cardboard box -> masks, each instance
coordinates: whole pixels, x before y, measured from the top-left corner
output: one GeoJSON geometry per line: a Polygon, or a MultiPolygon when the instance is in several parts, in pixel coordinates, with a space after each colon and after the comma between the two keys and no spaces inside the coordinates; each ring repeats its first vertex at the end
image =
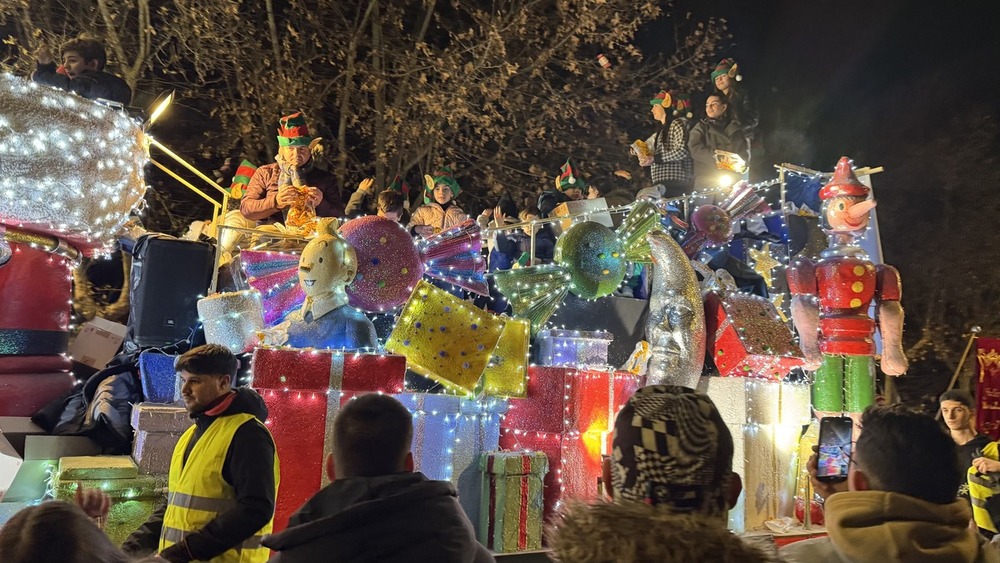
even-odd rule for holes
{"type": "Polygon", "coordinates": [[[99,370],[104,368],[116,354],[126,335],[127,327],[121,324],[112,322],[96,316],[94,319],[84,324],[81,330],[69,347],[69,353],[78,362],[99,370]]]}
{"type": "Polygon", "coordinates": [[[597,222],[610,228],[614,228],[614,224],[611,217],[610,213],[606,211],[608,208],[605,198],[598,198],[594,199],[585,199],[565,202],[555,207],[552,213],[553,217],[571,217],[583,213],[590,212],[589,216],[581,216],[564,220],[559,222],[562,231],[567,231],[574,222],[591,221],[597,222]]]}

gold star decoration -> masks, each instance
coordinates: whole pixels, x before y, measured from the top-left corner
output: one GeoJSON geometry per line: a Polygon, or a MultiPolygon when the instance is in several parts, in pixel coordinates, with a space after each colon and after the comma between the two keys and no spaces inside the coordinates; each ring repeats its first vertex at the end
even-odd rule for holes
{"type": "Polygon", "coordinates": [[[771,301],[778,313],[783,323],[787,323],[789,320],[782,306],[785,295],[784,293],[779,293],[771,296],[771,301]]]}
{"type": "Polygon", "coordinates": [[[755,262],[754,266],[754,270],[763,277],[767,287],[769,288],[773,287],[773,281],[771,271],[781,263],[770,255],[770,243],[765,243],[760,250],[754,249],[750,249],[748,252],[755,262]]]}

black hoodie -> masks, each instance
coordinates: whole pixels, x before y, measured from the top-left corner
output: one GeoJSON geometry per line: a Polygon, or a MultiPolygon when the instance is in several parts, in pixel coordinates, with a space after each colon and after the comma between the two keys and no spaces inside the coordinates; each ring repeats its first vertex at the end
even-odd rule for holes
{"type": "MultiPolygon", "coordinates": [[[[267,419],[268,411],[261,396],[249,388],[238,388],[233,391],[231,403],[222,412],[212,415],[208,414],[229,400],[230,395],[221,398],[206,411],[192,415],[196,426],[196,431],[185,454],[185,460],[196,442],[215,419],[224,416],[246,413],[254,415],[257,419],[246,422],[236,431],[226,455],[222,470],[223,479],[235,490],[237,505],[231,510],[220,514],[199,531],[186,536],[184,541],[165,550],[159,555],[168,561],[185,563],[194,560],[208,560],[219,555],[257,533],[273,517],[276,489],[273,469],[275,450],[273,439],[262,423],[267,419]]],[[[165,503],[152,515],[148,521],[128,538],[122,547],[126,554],[141,556],[157,551],[166,507],[165,503]]]]}
{"type": "Polygon", "coordinates": [[[291,517],[289,527],[284,531],[265,537],[262,544],[278,552],[269,563],[293,563],[323,561],[334,561],[338,563],[393,562],[422,563],[486,563],[495,561],[488,550],[476,541],[474,529],[459,504],[455,488],[448,482],[428,480],[422,473],[402,473],[369,478],[361,477],[336,480],[316,494],[291,517]]]}

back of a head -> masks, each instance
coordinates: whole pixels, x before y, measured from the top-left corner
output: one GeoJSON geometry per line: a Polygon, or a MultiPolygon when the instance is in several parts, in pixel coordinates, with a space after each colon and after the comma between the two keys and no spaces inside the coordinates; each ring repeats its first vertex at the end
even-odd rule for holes
{"type": "Polygon", "coordinates": [[[612,482],[616,499],[665,505],[675,512],[694,512],[725,515],[727,496],[723,481],[732,471],[734,448],[732,437],[713,402],[708,396],[685,387],[657,385],[638,389],[616,418],[613,441],[612,482]]]}
{"type": "Polygon", "coordinates": [[[969,409],[975,409],[975,401],[970,393],[961,389],[951,389],[943,393],[939,398],[939,403],[943,403],[945,401],[952,401],[960,403],[969,409]]]}
{"type": "Polygon", "coordinates": [[[899,404],[882,407],[869,407],[862,416],[861,424],[862,428],[856,444],[855,462],[868,478],[870,488],[903,494],[938,504],[947,504],[955,501],[955,493],[963,477],[958,461],[955,442],[932,417],[908,409],[899,404]]]}
{"type": "Polygon", "coordinates": [[[403,194],[391,189],[387,189],[379,193],[376,198],[376,206],[377,210],[383,213],[393,213],[391,212],[401,213],[404,208],[404,198],[403,194]]]}
{"type": "Polygon", "coordinates": [[[12,563],[126,563],[128,559],[77,505],[61,501],[50,501],[20,510],[0,530],[0,561],[12,563]]]}
{"type": "Polygon", "coordinates": [[[206,344],[191,349],[176,359],[174,368],[177,372],[186,371],[192,374],[208,376],[209,375],[230,375],[234,382],[238,367],[238,361],[234,354],[227,348],[218,344],[206,344]]]}
{"type": "Polygon", "coordinates": [[[69,51],[74,51],[83,57],[85,61],[98,60],[97,70],[103,70],[107,62],[106,52],[102,43],[92,38],[84,36],[81,36],[70,40],[63,44],[61,50],[61,55],[69,51]]]}
{"type": "Polygon", "coordinates": [[[398,401],[390,396],[372,393],[360,396],[348,402],[336,416],[333,429],[333,454],[338,478],[382,476],[404,471],[405,459],[411,448],[413,430],[411,413],[398,401]]]}

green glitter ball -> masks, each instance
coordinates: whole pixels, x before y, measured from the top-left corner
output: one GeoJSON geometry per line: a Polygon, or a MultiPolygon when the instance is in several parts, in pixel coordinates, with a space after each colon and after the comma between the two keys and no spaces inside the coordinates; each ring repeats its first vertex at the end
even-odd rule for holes
{"type": "Polygon", "coordinates": [[[556,244],[554,258],[556,262],[566,268],[570,276],[570,292],[583,299],[597,299],[611,294],[620,286],[626,271],[626,263],[621,243],[615,233],[605,226],[595,222],[588,221],[574,225],[559,238],[556,244]]]}

